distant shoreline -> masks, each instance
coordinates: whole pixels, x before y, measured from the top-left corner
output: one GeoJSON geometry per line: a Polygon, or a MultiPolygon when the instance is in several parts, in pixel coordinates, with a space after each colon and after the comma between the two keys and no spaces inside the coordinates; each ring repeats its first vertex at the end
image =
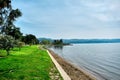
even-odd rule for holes
{"type": "MultiPolygon", "coordinates": [[[[63,43],[68,44],[80,44],[93,43],[120,43],[120,38],[116,39],[118,38],[114,39],[62,39],[63,43]]],[[[38,38],[39,41],[46,40],[53,42],[55,40],[51,38],[38,38]]]]}
{"type": "Polygon", "coordinates": [[[76,67],[62,58],[56,54],[51,50],[48,49],[51,54],[57,61],[66,72],[71,78],[71,80],[97,80],[89,74],[86,73],[76,67]]]}

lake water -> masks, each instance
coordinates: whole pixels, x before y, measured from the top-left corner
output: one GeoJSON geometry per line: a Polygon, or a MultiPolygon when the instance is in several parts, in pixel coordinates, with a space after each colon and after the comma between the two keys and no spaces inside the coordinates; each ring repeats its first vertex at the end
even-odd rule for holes
{"type": "Polygon", "coordinates": [[[50,49],[52,50],[60,56],[62,57],[73,64],[81,68],[87,72],[88,72],[93,75],[97,77],[98,79],[99,80],[120,80],[120,43],[102,43],[98,44],[75,44],[71,46],[66,46],[57,48],[53,47],[50,49]]]}

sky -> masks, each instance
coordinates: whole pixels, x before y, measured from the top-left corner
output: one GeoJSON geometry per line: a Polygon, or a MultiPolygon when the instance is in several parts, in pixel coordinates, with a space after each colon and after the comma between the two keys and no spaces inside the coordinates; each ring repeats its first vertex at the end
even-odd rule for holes
{"type": "Polygon", "coordinates": [[[19,8],[23,14],[22,17],[21,17],[15,21],[16,26],[19,27],[24,35],[27,34],[31,34],[36,35],[39,39],[39,37],[54,38],[54,39],[58,38],[58,39],[62,38],[71,39],[69,38],[85,39],[102,38],[120,38],[120,0],[12,0],[12,4],[14,9],[19,8]]]}

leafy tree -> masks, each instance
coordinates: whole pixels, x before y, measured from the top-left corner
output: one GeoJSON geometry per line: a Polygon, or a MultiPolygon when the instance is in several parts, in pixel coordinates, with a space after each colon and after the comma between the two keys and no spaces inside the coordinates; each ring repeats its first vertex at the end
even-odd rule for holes
{"type": "Polygon", "coordinates": [[[7,36],[6,34],[6,36],[2,35],[0,35],[0,49],[6,50],[8,56],[9,54],[9,52],[12,47],[13,49],[14,44],[14,40],[11,36],[7,36]]]}
{"type": "Polygon", "coordinates": [[[47,40],[45,39],[40,42],[40,43],[44,45],[46,45],[51,44],[50,40],[47,40]]]}
{"type": "Polygon", "coordinates": [[[18,42],[19,51],[20,49],[21,51],[21,47],[26,44],[23,42],[18,42]]]}
{"type": "Polygon", "coordinates": [[[16,19],[22,15],[22,14],[19,9],[12,9],[11,0],[0,0],[0,49],[6,50],[8,56],[9,54],[9,52],[12,47],[13,49],[14,44],[14,40],[15,42],[14,37],[16,39],[20,37],[21,33],[19,28],[16,28],[14,24],[13,23],[16,19]]]}
{"type": "Polygon", "coordinates": [[[9,27],[5,30],[9,30],[6,32],[6,35],[10,35],[11,36],[16,40],[20,40],[22,36],[22,33],[20,32],[20,28],[14,27],[10,29],[9,28],[11,27],[9,27]]]}
{"type": "Polygon", "coordinates": [[[25,36],[23,36],[22,41],[26,43],[27,44],[31,45],[32,44],[38,44],[39,42],[35,35],[29,34],[25,36]]]}
{"type": "Polygon", "coordinates": [[[19,9],[12,9],[11,0],[0,0],[0,25],[1,29],[0,27],[2,34],[6,34],[7,35],[11,30],[12,28],[13,30],[14,24],[13,23],[16,19],[17,18],[21,16],[22,14],[19,9]]]}
{"type": "Polygon", "coordinates": [[[14,46],[19,48],[19,52],[21,50],[22,46],[26,45],[25,44],[25,43],[18,40],[15,40],[14,42],[14,46]]]}
{"type": "Polygon", "coordinates": [[[63,45],[64,44],[62,39],[58,40],[54,40],[53,42],[53,45],[63,45]]]}

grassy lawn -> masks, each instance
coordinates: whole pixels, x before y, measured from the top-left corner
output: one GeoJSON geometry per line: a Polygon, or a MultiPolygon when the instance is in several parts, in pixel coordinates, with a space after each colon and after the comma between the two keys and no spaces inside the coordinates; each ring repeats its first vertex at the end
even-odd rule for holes
{"type": "MultiPolygon", "coordinates": [[[[45,50],[41,50],[36,46],[25,46],[20,50],[20,52],[18,48],[15,48],[11,51],[9,56],[5,57],[0,57],[0,80],[51,80],[50,73],[51,69],[54,68],[55,68],[53,63],[52,62],[50,58],[45,50]]],[[[6,54],[5,53],[5,51],[0,51],[0,55],[6,54]]],[[[56,73],[58,74],[59,72],[55,69],[54,73],[56,74],[56,73]]],[[[62,80],[62,79],[63,78],[59,79],[62,80]]]]}

